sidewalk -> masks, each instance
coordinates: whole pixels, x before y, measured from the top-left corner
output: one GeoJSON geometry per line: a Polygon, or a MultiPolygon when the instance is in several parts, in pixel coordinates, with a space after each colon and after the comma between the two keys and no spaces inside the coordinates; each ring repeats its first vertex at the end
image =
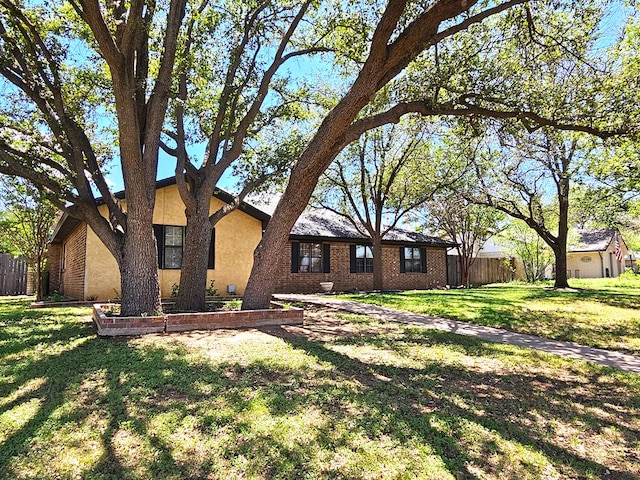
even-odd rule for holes
{"type": "Polygon", "coordinates": [[[535,349],[564,357],[588,361],[627,372],[640,373],[640,357],[624,353],[589,347],[579,344],[548,339],[531,335],[516,333],[492,327],[474,325],[469,323],[432,316],[407,312],[379,306],[338,299],[328,296],[289,294],[274,295],[279,300],[308,303],[378,318],[383,320],[422,326],[429,328],[487,340],[535,349]]]}

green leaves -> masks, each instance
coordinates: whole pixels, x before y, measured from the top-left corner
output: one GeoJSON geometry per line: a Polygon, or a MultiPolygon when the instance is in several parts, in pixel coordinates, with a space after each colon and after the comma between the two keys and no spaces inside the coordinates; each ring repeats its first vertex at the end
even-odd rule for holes
{"type": "Polygon", "coordinates": [[[31,270],[38,278],[36,282],[36,293],[39,300],[41,296],[41,276],[44,271],[47,260],[46,254],[52,227],[58,214],[58,210],[49,198],[49,192],[39,190],[24,180],[0,175],[0,206],[4,209],[0,213],[0,249],[25,258],[31,270]]]}

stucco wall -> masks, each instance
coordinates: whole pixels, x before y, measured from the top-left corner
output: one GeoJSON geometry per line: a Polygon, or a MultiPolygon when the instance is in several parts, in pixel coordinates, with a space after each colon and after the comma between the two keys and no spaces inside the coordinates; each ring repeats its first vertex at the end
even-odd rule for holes
{"type": "MultiPolygon", "coordinates": [[[[291,243],[287,243],[287,251],[277,270],[276,287],[276,293],[311,293],[320,291],[319,282],[333,281],[335,291],[362,290],[371,290],[373,286],[373,273],[350,273],[350,260],[349,243],[338,242],[330,243],[330,273],[291,273],[291,243]]],[[[399,245],[383,245],[383,283],[384,289],[395,290],[422,289],[444,286],[446,282],[446,250],[441,248],[427,248],[427,273],[400,273],[400,264],[399,245]]]]}
{"type": "MultiPolygon", "coordinates": [[[[208,271],[207,286],[211,280],[215,280],[215,286],[220,294],[226,294],[228,284],[235,284],[237,295],[243,295],[253,262],[253,251],[261,239],[262,231],[262,222],[243,212],[238,210],[224,217],[216,226],[215,249],[215,269],[208,271]]],[[[116,292],[120,293],[120,278],[116,261],[91,229],[87,235],[87,269],[86,296],[97,296],[99,300],[114,299],[116,292]]],[[[173,185],[157,190],[153,220],[154,224],[181,226],[187,225],[183,204],[176,186],[173,185]]],[[[179,283],[180,270],[161,270],[159,276],[162,298],[170,297],[173,284],[179,283]]],[[[211,203],[211,212],[215,211],[224,203],[212,196],[211,203]]]]}
{"type": "MultiPolygon", "coordinates": [[[[610,245],[605,252],[577,252],[569,253],[567,257],[567,270],[569,270],[570,278],[599,278],[606,277],[608,272],[610,277],[618,277],[624,270],[623,264],[616,259],[614,246],[610,245]],[[578,269],[578,274],[575,273],[578,269]]],[[[627,253],[623,247],[623,252],[626,256],[627,253]]]]}
{"type": "MultiPolygon", "coordinates": [[[[598,253],[599,252],[577,252],[567,254],[567,264],[568,276],[571,278],[596,278],[603,277],[603,261],[598,253]]],[[[603,255],[604,259],[605,267],[609,267],[608,262],[608,255],[603,255]]]]}

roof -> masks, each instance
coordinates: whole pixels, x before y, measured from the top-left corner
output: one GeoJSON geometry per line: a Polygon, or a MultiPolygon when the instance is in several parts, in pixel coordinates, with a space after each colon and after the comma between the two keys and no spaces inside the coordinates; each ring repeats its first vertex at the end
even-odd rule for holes
{"type": "MultiPolygon", "coordinates": [[[[327,240],[356,241],[360,240],[369,241],[368,237],[359,232],[349,220],[328,210],[320,209],[310,209],[303,213],[293,227],[290,236],[294,239],[311,239],[315,238],[327,240]]],[[[435,237],[394,227],[383,239],[383,243],[416,243],[430,246],[447,247],[454,247],[455,243],[435,237]]]]}
{"type": "Polygon", "coordinates": [[[609,246],[616,232],[616,229],[598,229],[596,230],[577,230],[578,238],[577,242],[569,248],[569,252],[584,252],[605,251],[609,246]]]}
{"type": "MultiPolygon", "coordinates": [[[[347,219],[328,210],[322,209],[311,209],[304,212],[295,224],[289,236],[294,239],[308,239],[354,241],[369,241],[368,237],[360,233],[347,219]]],[[[413,243],[428,246],[445,247],[455,247],[455,243],[435,237],[394,227],[383,239],[383,243],[413,243]]],[[[55,226],[52,237],[52,243],[56,243],[66,238],[81,221],[64,213],[55,226]]],[[[264,227],[272,216],[247,202],[242,202],[238,209],[263,222],[264,227]]],[[[216,187],[212,195],[226,203],[234,201],[234,196],[216,187]]],[[[156,189],[164,188],[176,184],[175,176],[156,181],[156,189]]],[[[120,199],[125,199],[125,192],[121,191],[114,195],[120,199]]],[[[104,203],[100,197],[97,201],[98,205],[104,203]]]]}
{"type": "MultiPolygon", "coordinates": [[[[51,237],[51,242],[56,243],[67,237],[82,221],[69,215],[65,212],[60,218],[54,227],[53,233],[51,237]]],[[[250,204],[242,201],[237,209],[263,222],[263,226],[272,218],[266,213],[250,204]]],[[[217,188],[213,191],[213,196],[226,203],[231,203],[235,197],[229,193],[217,188]]],[[[156,181],[156,190],[170,186],[176,185],[176,177],[170,177],[168,178],[156,181]]],[[[125,199],[125,191],[120,191],[114,194],[119,199],[125,199]]],[[[105,204],[101,196],[96,201],[97,205],[105,204]]]]}

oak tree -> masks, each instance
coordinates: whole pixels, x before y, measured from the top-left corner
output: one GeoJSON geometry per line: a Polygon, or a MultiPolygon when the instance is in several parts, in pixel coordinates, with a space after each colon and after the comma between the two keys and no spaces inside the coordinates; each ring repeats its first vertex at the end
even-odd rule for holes
{"type": "Polygon", "coordinates": [[[295,60],[328,51],[321,32],[316,31],[317,22],[313,22],[318,6],[309,0],[276,2],[244,2],[230,1],[219,4],[204,0],[189,14],[182,40],[176,78],[175,97],[171,103],[171,121],[165,132],[162,148],[176,159],[176,182],[184,204],[187,223],[176,306],[180,310],[204,310],[209,248],[213,228],[224,217],[239,207],[247,195],[282,177],[296,160],[300,152],[304,135],[300,125],[310,114],[300,107],[301,100],[310,101],[311,95],[306,81],[285,71],[285,67],[295,60]],[[214,211],[210,211],[211,196],[225,175],[231,174],[238,180],[237,190],[231,201],[214,211]],[[206,145],[203,156],[198,157],[189,151],[199,144],[206,145]],[[291,126],[292,120],[297,120],[298,127],[291,126]]]}
{"type": "MultiPolygon", "coordinates": [[[[575,90],[575,101],[558,103],[548,94],[559,92],[544,88],[549,76],[544,66],[552,59],[558,64],[581,54],[597,29],[594,25],[602,13],[598,2],[584,2],[577,8],[573,2],[530,2],[519,0],[487,3],[470,0],[437,0],[427,3],[393,0],[383,5],[376,3],[363,15],[375,19],[374,28],[351,40],[357,71],[345,92],[326,116],[293,167],[287,187],[254,254],[254,263],[243,304],[244,309],[267,307],[273,289],[272,269],[283,257],[289,232],[306,206],[321,175],[340,152],[364,132],[388,123],[394,123],[408,113],[432,116],[486,117],[518,120],[528,130],[549,126],[562,129],[600,133],[604,127],[610,127],[610,133],[622,126],[607,121],[615,112],[602,112],[589,89],[575,90]],[[361,113],[385,87],[394,93],[391,108],[373,113],[361,113]]],[[[596,88],[602,82],[591,82],[590,87],[596,88]]]]}
{"type": "Polygon", "coordinates": [[[454,184],[465,170],[464,162],[457,159],[437,157],[435,148],[426,141],[432,133],[424,122],[403,122],[397,125],[381,127],[364,133],[360,139],[349,146],[334,161],[323,174],[311,202],[331,211],[347,220],[365,237],[372,242],[373,290],[384,290],[382,251],[382,240],[409,215],[443,189],[454,184]]]}
{"type": "Polygon", "coordinates": [[[25,178],[38,187],[51,193],[58,207],[69,215],[85,221],[106,246],[117,262],[121,274],[122,314],[129,315],[160,310],[156,252],[152,226],[159,144],[167,106],[180,29],[186,0],[171,0],[165,4],[142,0],[100,3],[96,0],[75,0],[28,4],[14,0],[0,0],[0,82],[5,93],[0,102],[0,172],[25,178]],[[116,155],[121,166],[126,194],[126,207],[111,191],[106,176],[106,168],[111,154],[116,155]],[[108,213],[103,216],[98,207],[98,197],[108,213]]]}

